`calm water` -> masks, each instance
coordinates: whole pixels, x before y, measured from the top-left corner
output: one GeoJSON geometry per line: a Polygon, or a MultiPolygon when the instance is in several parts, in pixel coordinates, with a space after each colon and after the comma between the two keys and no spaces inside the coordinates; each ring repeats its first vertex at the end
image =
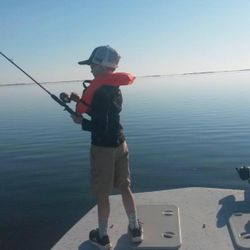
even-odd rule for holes
{"type": "MultiPolygon", "coordinates": [[[[124,105],[122,120],[130,150],[131,168],[134,192],[140,192],[180,187],[193,186],[236,188],[245,188],[249,185],[240,181],[235,171],[235,167],[250,164],[250,72],[205,75],[151,78],[138,78],[135,84],[129,87],[122,87],[124,98],[124,105]]],[[[74,124],[66,112],[35,84],[24,86],[0,87],[0,201],[0,249],[22,250],[48,249],[78,220],[95,204],[95,200],[89,195],[89,155],[90,134],[82,131],[78,125],[74,124]]],[[[58,94],[63,91],[69,92],[74,91],[81,93],[81,83],[45,84],[52,93],[58,94]]]]}

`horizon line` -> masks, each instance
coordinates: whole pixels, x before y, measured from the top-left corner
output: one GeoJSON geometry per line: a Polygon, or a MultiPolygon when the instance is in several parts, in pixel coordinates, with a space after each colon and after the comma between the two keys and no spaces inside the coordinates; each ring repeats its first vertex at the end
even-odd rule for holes
{"type": "MultiPolygon", "coordinates": [[[[147,78],[162,77],[181,76],[192,75],[209,74],[224,73],[237,72],[250,71],[250,68],[245,68],[247,69],[228,70],[209,71],[190,72],[169,74],[156,74],[136,76],[136,77],[141,78],[147,78]]],[[[62,80],[52,81],[38,82],[41,84],[49,84],[58,83],[77,82],[82,82],[85,80],[76,79],[74,80],[62,80]]],[[[34,83],[32,82],[28,83],[0,83],[0,86],[13,86],[26,85],[30,85],[34,83]]]]}

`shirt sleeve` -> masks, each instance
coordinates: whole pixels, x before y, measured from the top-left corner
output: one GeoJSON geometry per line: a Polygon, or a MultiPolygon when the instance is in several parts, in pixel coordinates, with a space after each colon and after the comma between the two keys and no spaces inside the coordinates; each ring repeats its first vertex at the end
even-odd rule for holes
{"type": "Polygon", "coordinates": [[[96,92],[93,98],[91,111],[92,125],[92,130],[99,134],[106,134],[108,130],[110,106],[110,97],[108,91],[107,92],[105,88],[106,87],[102,88],[96,92]]]}
{"type": "Polygon", "coordinates": [[[82,123],[82,130],[89,131],[91,132],[92,130],[92,121],[89,120],[85,118],[83,118],[82,123]]]}

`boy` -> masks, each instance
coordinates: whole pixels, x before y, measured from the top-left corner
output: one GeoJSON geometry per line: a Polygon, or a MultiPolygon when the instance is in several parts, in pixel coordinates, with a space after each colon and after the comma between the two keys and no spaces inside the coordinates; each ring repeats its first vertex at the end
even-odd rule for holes
{"type": "Polygon", "coordinates": [[[91,231],[89,235],[89,240],[100,249],[110,249],[111,245],[107,230],[110,211],[109,196],[112,191],[113,187],[118,188],[121,193],[124,207],[128,217],[129,223],[128,230],[131,236],[132,242],[141,242],[143,239],[143,232],[142,227],[137,218],[135,202],[130,187],[129,153],[127,144],[123,133],[123,129],[120,123],[120,113],[122,109],[122,95],[119,86],[131,84],[135,78],[131,74],[125,73],[113,73],[118,66],[120,56],[114,49],[109,46],[100,46],[95,49],[88,60],[79,62],[80,65],[89,65],[94,78],[87,89],[83,93],[81,98],[72,92],[71,98],[77,102],[76,107],[76,112],[79,116],[72,116],[74,122],[82,124],[82,130],[91,131],[91,140],[92,140],[90,153],[91,161],[91,188],[93,195],[97,198],[98,216],[98,228],[91,231]],[[91,122],[80,115],[87,112],[91,118],[91,122]]]}

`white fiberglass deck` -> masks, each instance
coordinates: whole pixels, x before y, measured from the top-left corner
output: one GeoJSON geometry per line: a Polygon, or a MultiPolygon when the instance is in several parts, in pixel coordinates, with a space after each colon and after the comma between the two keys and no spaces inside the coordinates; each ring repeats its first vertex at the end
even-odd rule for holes
{"type": "MultiPolygon", "coordinates": [[[[182,188],[176,189],[135,194],[136,205],[154,205],[169,204],[179,207],[182,243],[179,250],[225,250],[238,249],[232,238],[232,234],[229,229],[228,224],[230,218],[232,218],[232,213],[238,205],[242,204],[245,198],[245,194],[244,190],[217,189],[209,188],[182,188]]],[[[97,249],[88,242],[88,235],[89,231],[97,227],[97,208],[95,206],[65,234],[62,238],[52,249],[55,250],[93,250],[97,249]]],[[[111,213],[109,223],[109,234],[114,250],[126,250],[131,249],[131,244],[127,232],[128,221],[123,207],[120,195],[110,196],[111,206],[111,213]]]]}

